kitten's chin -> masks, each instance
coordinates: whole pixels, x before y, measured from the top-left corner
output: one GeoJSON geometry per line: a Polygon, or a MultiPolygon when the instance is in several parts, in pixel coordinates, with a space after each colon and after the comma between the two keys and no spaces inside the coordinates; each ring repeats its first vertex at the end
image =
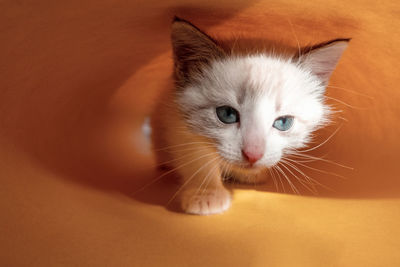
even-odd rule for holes
{"type": "Polygon", "coordinates": [[[268,168],[269,167],[261,164],[252,164],[248,162],[238,162],[226,161],[227,165],[232,169],[239,170],[239,171],[249,173],[249,174],[254,173],[254,174],[259,173],[259,172],[268,168]]]}
{"type": "Polygon", "coordinates": [[[253,172],[257,172],[262,171],[260,170],[267,168],[264,166],[260,165],[244,164],[240,166],[240,167],[246,171],[253,172]]]}
{"type": "Polygon", "coordinates": [[[244,173],[251,174],[257,174],[266,169],[268,168],[264,165],[250,164],[246,162],[246,163],[237,164],[235,165],[235,169],[239,170],[244,173]]]}
{"type": "Polygon", "coordinates": [[[234,165],[231,169],[229,175],[235,181],[246,184],[261,184],[266,182],[268,178],[267,173],[267,167],[260,165],[251,166],[251,165],[246,166],[242,165],[234,165]]]}
{"type": "Polygon", "coordinates": [[[262,172],[264,172],[270,167],[263,164],[252,164],[246,161],[240,161],[236,162],[229,160],[223,159],[223,161],[222,165],[225,169],[251,176],[256,175],[262,172]]]}

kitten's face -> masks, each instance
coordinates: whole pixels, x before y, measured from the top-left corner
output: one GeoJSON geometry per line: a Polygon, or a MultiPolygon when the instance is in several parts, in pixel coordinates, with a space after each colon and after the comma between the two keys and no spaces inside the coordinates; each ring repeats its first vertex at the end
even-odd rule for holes
{"type": "Polygon", "coordinates": [[[221,157],[232,164],[245,168],[254,169],[273,166],[287,153],[306,144],[315,129],[327,122],[329,109],[324,103],[324,92],[330,76],[347,45],[349,39],[339,39],[315,46],[301,49],[300,53],[291,57],[272,56],[267,53],[260,53],[256,55],[238,56],[224,50],[211,38],[186,21],[176,20],[172,27],[172,40],[175,68],[175,78],[177,85],[177,100],[186,121],[193,132],[206,136],[213,140],[221,157]]]}
{"type": "Polygon", "coordinates": [[[328,114],[328,109],[323,103],[323,96],[324,88],[319,81],[299,65],[295,64],[290,60],[284,60],[263,55],[258,56],[236,57],[214,61],[202,71],[203,75],[194,83],[183,90],[178,100],[185,113],[188,122],[193,130],[214,140],[218,151],[222,158],[229,162],[242,167],[269,167],[275,165],[281,158],[283,154],[289,150],[302,147],[308,140],[312,131],[325,122],[328,114]]]}

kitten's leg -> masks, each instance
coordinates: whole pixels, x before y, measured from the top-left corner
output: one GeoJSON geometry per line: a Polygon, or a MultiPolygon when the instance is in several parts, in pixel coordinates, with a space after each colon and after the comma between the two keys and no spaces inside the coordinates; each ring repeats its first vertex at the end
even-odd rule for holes
{"type": "Polygon", "coordinates": [[[185,158],[185,161],[181,161],[181,164],[186,164],[185,166],[180,168],[179,171],[183,178],[183,182],[180,195],[182,209],[187,213],[203,215],[214,214],[221,213],[229,208],[231,203],[231,194],[223,185],[221,177],[220,164],[219,159],[212,150],[206,150],[200,148],[198,153],[193,154],[185,158]]]}

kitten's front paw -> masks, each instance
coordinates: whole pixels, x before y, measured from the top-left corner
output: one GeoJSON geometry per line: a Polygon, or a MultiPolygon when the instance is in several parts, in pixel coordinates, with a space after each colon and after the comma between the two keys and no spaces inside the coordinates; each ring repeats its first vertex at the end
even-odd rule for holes
{"type": "Polygon", "coordinates": [[[229,191],[222,187],[218,188],[208,189],[207,191],[203,192],[191,189],[183,193],[181,201],[182,209],[187,213],[195,214],[200,215],[205,215],[216,214],[221,213],[225,211],[230,207],[231,203],[231,196],[229,191]]]}

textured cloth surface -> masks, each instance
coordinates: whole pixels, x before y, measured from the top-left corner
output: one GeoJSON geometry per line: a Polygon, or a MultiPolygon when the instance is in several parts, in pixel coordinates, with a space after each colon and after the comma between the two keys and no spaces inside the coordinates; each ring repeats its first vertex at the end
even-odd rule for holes
{"type": "Polygon", "coordinates": [[[262,1],[118,1],[16,1],[6,0],[0,4],[0,169],[0,262],[2,266],[339,266],[400,266],[400,233],[399,124],[399,51],[400,5],[398,1],[298,1],[292,0],[262,1]],[[238,36],[273,39],[295,46],[320,42],[341,37],[353,39],[332,77],[327,93],[329,102],[339,110],[333,125],[318,132],[315,146],[330,139],[309,153],[327,160],[305,163],[309,168],[300,165],[305,173],[330,189],[319,187],[319,195],[313,197],[297,183],[304,195],[292,195],[286,182],[278,191],[272,182],[262,186],[233,186],[234,198],[232,207],[226,214],[202,217],[182,214],[166,204],[177,189],[174,177],[165,177],[138,192],[140,188],[158,177],[147,139],[143,136],[141,128],[144,119],[155,106],[158,93],[169,86],[172,67],[169,38],[169,25],[173,15],[179,15],[219,38],[238,36]]]}

